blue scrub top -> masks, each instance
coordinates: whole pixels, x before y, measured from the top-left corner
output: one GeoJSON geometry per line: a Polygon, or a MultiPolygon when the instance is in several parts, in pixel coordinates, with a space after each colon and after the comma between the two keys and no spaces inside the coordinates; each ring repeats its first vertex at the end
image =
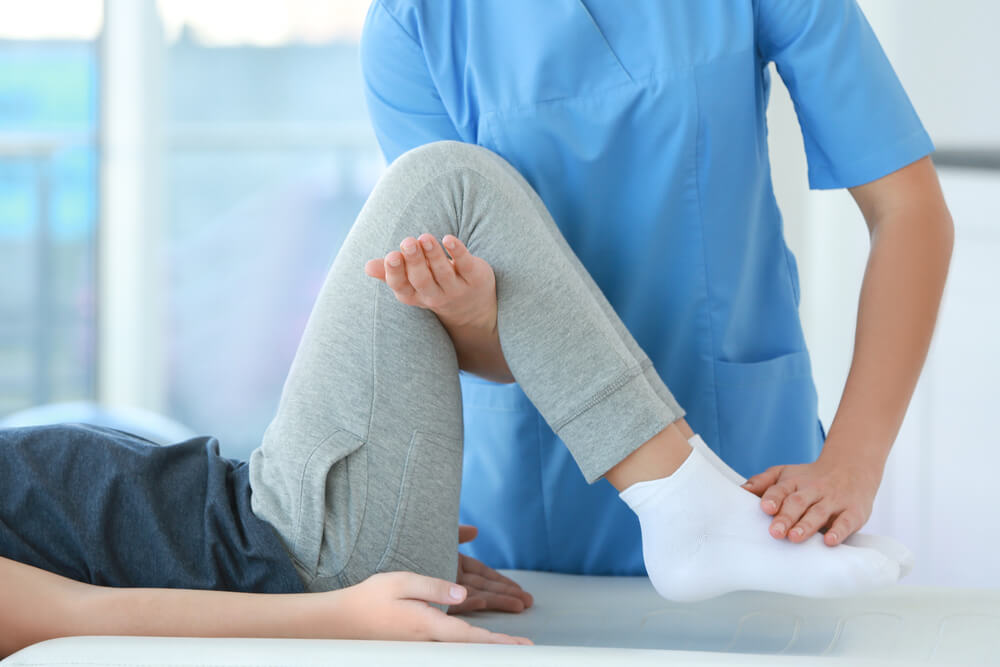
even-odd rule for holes
{"type": "MultiPolygon", "coordinates": [[[[811,188],[842,188],[873,181],[932,152],[932,145],[860,8],[851,0],[634,0],[375,0],[368,16],[360,46],[369,110],[381,146],[389,162],[415,146],[444,138],[482,145],[507,158],[538,191],[568,241],[686,411],[690,424],[726,462],[747,477],[773,465],[814,461],[825,437],[817,415],[817,397],[798,313],[799,287],[795,259],[783,240],[782,220],[772,189],[765,113],[769,90],[768,63],[774,62],[794,101],[805,144],[811,188]]],[[[643,574],[639,523],[606,480],[588,487],[568,452],[516,385],[498,385],[462,374],[466,436],[461,521],[480,526],[479,538],[464,551],[494,566],[598,574],[643,574]]]]}

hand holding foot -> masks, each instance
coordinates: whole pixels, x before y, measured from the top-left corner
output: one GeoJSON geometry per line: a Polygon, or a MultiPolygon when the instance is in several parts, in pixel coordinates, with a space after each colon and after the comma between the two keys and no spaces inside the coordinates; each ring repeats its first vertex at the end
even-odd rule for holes
{"type": "Polygon", "coordinates": [[[900,578],[901,564],[878,549],[845,545],[830,550],[817,535],[798,544],[771,539],[765,532],[770,518],[760,511],[758,499],[726,478],[695,448],[676,472],[665,478],[636,483],[622,491],[620,496],[638,515],[641,525],[644,561],[652,583],[663,597],[677,601],[694,601],[738,590],[757,590],[818,597],[836,597],[854,594],[895,583],[900,578]]]}
{"type": "Polygon", "coordinates": [[[769,526],[769,533],[776,539],[787,538],[790,542],[801,543],[820,531],[826,531],[823,540],[828,547],[837,545],[861,528],[871,515],[872,507],[881,479],[881,472],[861,462],[836,458],[825,450],[818,460],[809,464],[775,466],[747,480],[743,487],[761,498],[761,510],[774,517],[769,526]]]}

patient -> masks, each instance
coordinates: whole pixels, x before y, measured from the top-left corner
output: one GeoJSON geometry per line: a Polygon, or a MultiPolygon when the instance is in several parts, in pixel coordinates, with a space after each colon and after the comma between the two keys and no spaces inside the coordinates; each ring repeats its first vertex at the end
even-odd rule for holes
{"type": "Polygon", "coordinates": [[[79,634],[310,637],[529,643],[527,639],[491,633],[443,612],[489,608],[519,611],[532,604],[531,596],[488,567],[456,551],[474,530],[457,526],[462,463],[460,369],[496,381],[516,381],[568,447],[589,483],[605,477],[640,518],[645,565],[656,590],[668,600],[693,601],[741,589],[815,596],[849,595],[897,581],[908,553],[889,539],[861,536],[831,549],[819,534],[797,544],[771,538],[760,502],[690,429],[677,402],[566,243],[539,198],[512,166],[484,148],[444,141],[412,150],[389,167],[354,224],[320,292],[286,381],[276,416],[247,463],[220,458],[215,440],[206,436],[162,448],[123,432],[80,424],[0,430],[0,656],[46,638],[79,634]]]}

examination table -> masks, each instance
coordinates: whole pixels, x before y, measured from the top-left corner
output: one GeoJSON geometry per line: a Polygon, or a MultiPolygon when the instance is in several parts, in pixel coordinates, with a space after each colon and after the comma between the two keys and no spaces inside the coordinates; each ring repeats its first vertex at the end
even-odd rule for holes
{"type": "Polygon", "coordinates": [[[103,665],[184,666],[427,665],[434,667],[571,664],[577,667],[628,665],[865,665],[929,663],[947,665],[1000,664],[1000,590],[947,589],[900,586],[847,599],[819,600],[772,594],[741,592],[697,603],[674,604],[660,599],[645,578],[591,577],[520,571],[506,573],[535,595],[535,607],[521,614],[481,613],[466,617],[494,631],[529,636],[536,647],[330,640],[277,640],[91,637],[57,639],[32,646],[3,661],[2,665],[103,665]]]}

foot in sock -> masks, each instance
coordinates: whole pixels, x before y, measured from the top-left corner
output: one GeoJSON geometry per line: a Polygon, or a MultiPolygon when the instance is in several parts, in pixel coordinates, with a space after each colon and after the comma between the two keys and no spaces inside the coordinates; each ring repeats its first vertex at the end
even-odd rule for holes
{"type": "MultiPolygon", "coordinates": [[[[907,576],[912,569],[915,559],[911,551],[899,541],[887,536],[876,535],[858,532],[851,535],[843,541],[843,544],[856,547],[864,547],[876,549],[888,558],[899,563],[901,570],[900,578],[907,576]]],[[[733,484],[740,487],[747,480],[722,460],[704,441],[699,435],[695,434],[688,441],[694,450],[699,451],[710,464],[733,484]]]]}
{"type": "Polygon", "coordinates": [[[637,513],[641,525],[644,561],[651,581],[662,597],[677,601],[695,601],[739,590],[756,590],[819,597],[847,596],[891,584],[899,580],[900,564],[875,549],[845,545],[827,547],[818,535],[798,544],[772,538],[766,529],[771,518],[760,510],[758,497],[728,480],[695,447],[679,469],[668,477],[634,484],[621,492],[620,497],[637,513]]]}

